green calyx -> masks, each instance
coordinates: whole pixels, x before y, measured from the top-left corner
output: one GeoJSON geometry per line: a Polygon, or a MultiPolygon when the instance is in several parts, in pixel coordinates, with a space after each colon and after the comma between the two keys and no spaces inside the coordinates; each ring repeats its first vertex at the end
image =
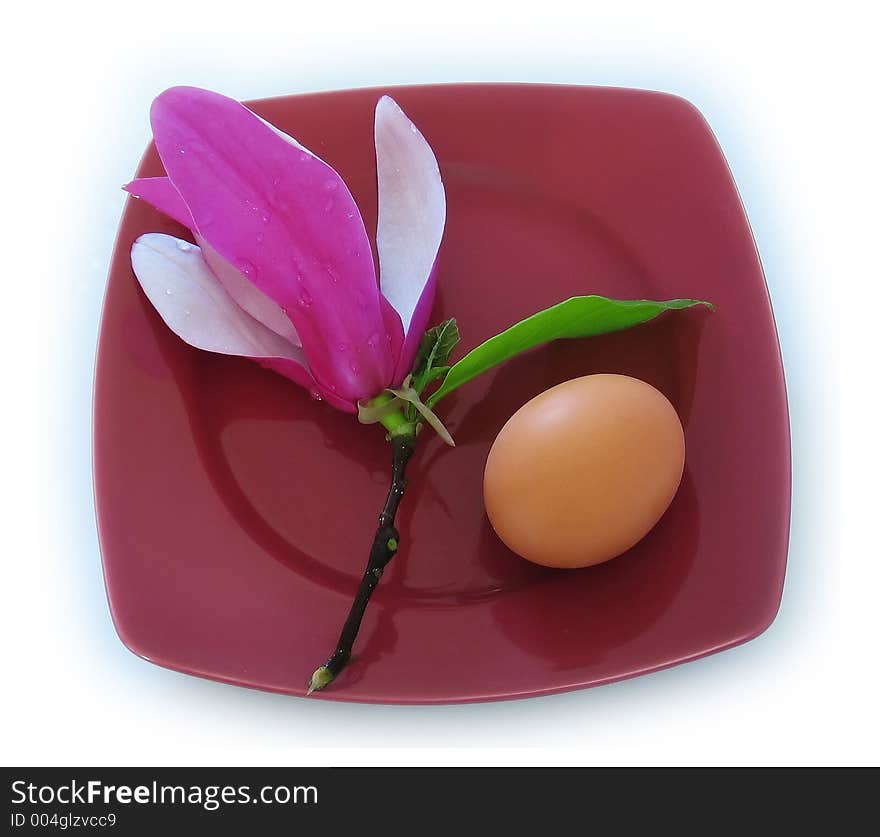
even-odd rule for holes
{"type": "Polygon", "coordinates": [[[422,424],[429,424],[447,444],[454,447],[454,442],[450,434],[435,413],[423,403],[417,391],[412,385],[412,375],[408,375],[401,387],[387,390],[365,404],[359,403],[358,419],[364,424],[381,423],[388,432],[388,438],[407,435],[416,436],[422,424]]]}
{"type": "Polygon", "coordinates": [[[389,438],[405,435],[415,435],[417,429],[415,424],[404,415],[402,403],[391,390],[386,390],[367,402],[358,402],[358,418],[361,423],[366,424],[380,423],[388,432],[389,438]]]}

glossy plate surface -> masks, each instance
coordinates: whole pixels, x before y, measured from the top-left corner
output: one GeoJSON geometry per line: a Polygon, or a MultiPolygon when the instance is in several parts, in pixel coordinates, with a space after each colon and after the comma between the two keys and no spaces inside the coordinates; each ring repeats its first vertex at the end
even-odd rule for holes
{"type": "MultiPolygon", "coordinates": [[[[730,172],[709,127],[693,106],[674,96],[624,89],[509,85],[452,85],[390,89],[436,150],[448,192],[448,220],[433,322],[456,315],[466,350],[516,320],[571,295],[595,292],[621,298],[703,297],[717,304],[717,312],[681,311],[629,332],[583,341],[560,342],[528,354],[462,388],[439,408],[459,445],[452,451],[427,435],[411,466],[410,487],[399,517],[403,546],[372,599],[350,667],[322,698],[373,702],[458,702],[528,696],[595,685],[679,663],[752,639],[772,622],[780,601],[787,552],[790,498],[789,430],[784,382],[772,313],[756,248],[730,172]],[[492,440],[506,419],[533,395],[568,378],[600,371],[636,375],[661,389],[676,405],[686,430],[687,459],[683,484],[667,514],[642,543],[609,564],[574,572],[547,571],[516,558],[497,540],[485,517],[481,494],[482,469],[492,440]]],[[[111,269],[99,344],[95,400],[95,478],[100,540],[111,610],[119,635],[133,652],[162,666],[231,683],[301,696],[311,672],[331,651],[364,564],[388,478],[389,450],[380,432],[313,400],[290,382],[247,361],[203,353],[186,346],[166,328],[138,288],[128,260],[132,240],[147,231],[185,232],[144,203],[128,200],[111,269]]],[[[335,166],[350,186],[370,229],[375,230],[376,206],[372,112],[381,90],[358,90],[263,100],[251,106],[335,166]]],[[[163,173],[152,147],[137,172],[143,177],[163,173]]]]}

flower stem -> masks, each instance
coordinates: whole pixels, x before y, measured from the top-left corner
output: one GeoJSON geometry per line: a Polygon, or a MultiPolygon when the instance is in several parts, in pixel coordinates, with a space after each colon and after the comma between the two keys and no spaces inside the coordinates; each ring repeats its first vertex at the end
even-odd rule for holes
{"type": "Polygon", "coordinates": [[[398,412],[389,415],[381,421],[389,432],[392,449],[392,480],[384,506],[380,514],[365,572],[341,632],[335,649],[326,662],[312,674],[307,693],[320,690],[329,685],[348,663],[368,602],[386,567],[398,550],[400,541],[400,535],[394,524],[399,505],[404,494],[406,485],[405,470],[417,444],[413,425],[405,420],[403,415],[398,412]],[[401,421],[395,421],[393,416],[398,416],[401,421]]]}

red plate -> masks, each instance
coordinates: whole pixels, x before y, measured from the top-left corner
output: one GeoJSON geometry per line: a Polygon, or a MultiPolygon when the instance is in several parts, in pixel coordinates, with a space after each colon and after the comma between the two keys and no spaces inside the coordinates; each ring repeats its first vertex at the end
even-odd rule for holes
{"type": "MultiPolygon", "coordinates": [[[[403,545],[372,600],[349,668],[321,697],[340,700],[403,703],[475,701],[538,695],[604,683],[670,666],[747,641],[769,626],[779,606],[787,551],[790,499],[789,432],[784,380],[771,308],[755,244],[725,158],[701,115],[680,97],[609,88],[501,85],[400,87],[391,91],[436,149],[448,192],[448,219],[434,320],[457,316],[465,350],[524,316],[574,294],[597,293],[626,298],[697,297],[714,301],[717,312],[685,311],[610,337],[557,343],[529,354],[468,385],[441,405],[459,447],[450,451],[428,433],[411,466],[411,486],[398,519],[403,545]],[[482,468],[492,440],[506,419],[527,399],[562,380],[598,371],[628,373],[655,384],[675,403],[686,429],[687,461],[682,487],[667,514],[645,540],[615,562],[575,572],[544,570],[513,556],[496,538],[485,517],[481,495],[482,468]]],[[[331,651],[363,568],[388,479],[389,451],[380,432],[314,401],[288,381],[249,362],[192,350],[167,329],[141,293],[130,268],[129,247],[141,232],[184,232],[144,203],[131,200],[123,215],[103,313],[95,394],[95,477],[100,540],[111,610],[120,638],[135,654],[172,669],[245,686],[302,695],[310,673],[331,651]]],[[[312,148],[340,171],[362,208],[368,229],[375,229],[376,201],[372,112],[381,90],[356,90],[259,101],[253,109],[312,148]]],[[[152,147],[137,172],[141,177],[163,173],[152,147]]]]}

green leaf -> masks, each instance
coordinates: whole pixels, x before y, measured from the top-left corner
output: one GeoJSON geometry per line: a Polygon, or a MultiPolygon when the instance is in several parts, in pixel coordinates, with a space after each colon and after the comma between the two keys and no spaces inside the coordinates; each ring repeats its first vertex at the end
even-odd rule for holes
{"type": "Polygon", "coordinates": [[[444,373],[435,371],[444,367],[452,351],[459,341],[460,336],[456,320],[452,318],[428,330],[422,337],[412,371],[413,387],[420,394],[426,385],[444,373]]]}
{"type": "Polygon", "coordinates": [[[436,366],[431,369],[430,372],[426,373],[426,377],[425,384],[426,386],[435,380],[444,376],[448,373],[451,368],[450,366],[436,366]]]}
{"type": "Polygon", "coordinates": [[[602,296],[590,295],[571,298],[539,312],[517,323],[478,346],[452,366],[441,386],[426,401],[431,408],[443,397],[484,372],[525,351],[556,339],[589,337],[621,330],[649,321],[665,311],[703,305],[713,310],[711,303],[689,299],[676,299],[664,301],[638,300],[613,300],[602,296]]]}

